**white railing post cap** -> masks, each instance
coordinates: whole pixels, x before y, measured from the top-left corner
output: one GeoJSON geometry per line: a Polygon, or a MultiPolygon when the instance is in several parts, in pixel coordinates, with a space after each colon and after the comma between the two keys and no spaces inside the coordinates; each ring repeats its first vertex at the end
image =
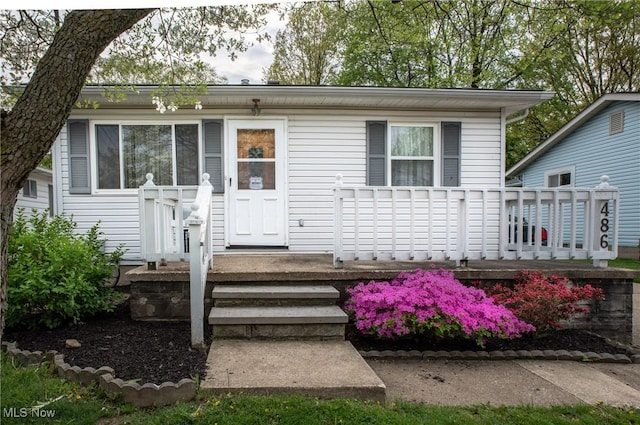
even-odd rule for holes
{"type": "Polygon", "coordinates": [[[147,181],[146,182],[144,185],[146,187],[150,187],[155,186],[153,179],[154,177],[152,173],[147,173],[145,176],[147,181]]]}
{"type": "Polygon", "coordinates": [[[202,182],[203,185],[211,185],[210,181],[210,175],[207,173],[203,173],[202,178],[203,181],[202,182]]]}
{"type": "Polygon", "coordinates": [[[610,187],[609,180],[609,176],[605,175],[602,175],[600,179],[600,183],[596,186],[596,188],[601,189],[608,188],[610,187]]]}
{"type": "Polygon", "coordinates": [[[197,202],[193,202],[190,207],[191,211],[192,211],[189,217],[191,219],[199,219],[200,217],[198,213],[199,208],[200,210],[200,206],[197,202]]]}

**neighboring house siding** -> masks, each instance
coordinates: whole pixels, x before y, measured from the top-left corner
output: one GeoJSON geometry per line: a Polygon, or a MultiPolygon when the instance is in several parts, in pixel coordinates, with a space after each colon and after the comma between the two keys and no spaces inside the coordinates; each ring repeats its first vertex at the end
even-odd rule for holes
{"type": "Polygon", "coordinates": [[[610,184],[620,190],[620,219],[619,228],[620,246],[637,246],[640,233],[640,102],[617,102],[604,109],[569,135],[531,164],[522,173],[524,187],[544,187],[546,183],[544,177],[547,171],[575,166],[574,187],[595,187],[600,181],[601,175],[608,175],[610,184]],[[609,117],[611,112],[624,110],[624,132],[609,135],[609,117]]]}
{"type": "MultiPolygon", "coordinates": [[[[370,120],[383,120],[399,123],[438,123],[444,121],[461,122],[461,153],[460,176],[462,187],[501,187],[502,153],[501,116],[499,112],[427,112],[349,111],[271,110],[262,112],[261,117],[287,118],[287,176],[289,248],[292,252],[330,252],[333,248],[333,189],[337,173],[343,175],[345,185],[365,186],[366,182],[366,122],[370,120]]],[[[65,125],[58,145],[62,202],[65,213],[74,215],[80,231],[87,230],[100,219],[102,230],[108,240],[107,249],[112,249],[120,243],[125,243],[128,250],[125,259],[140,260],[138,201],[137,194],[109,194],[73,195],[69,193],[69,171],[67,138],[65,125]]],[[[212,236],[214,251],[224,251],[224,194],[213,196],[212,236]]],[[[159,120],[156,111],[146,115],[127,116],[123,111],[112,112],[98,109],[80,118],[159,120]]],[[[176,119],[197,119],[185,112],[179,112],[176,119]]],[[[229,111],[230,116],[246,116],[246,111],[229,111]]],[[[197,120],[209,117],[198,115],[197,120]]]]}
{"type": "Polygon", "coordinates": [[[16,202],[15,211],[17,211],[22,208],[24,209],[26,214],[31,214],[32,210],[34,209],[40,212],[50,208],[49,186],[52,185],[52,176],[50,172],[40,170],[39,168],[30,173],[28,180],[36,181],[37,192],[35,197],[25,196],[23,187],[19,190],[16,202]]]}

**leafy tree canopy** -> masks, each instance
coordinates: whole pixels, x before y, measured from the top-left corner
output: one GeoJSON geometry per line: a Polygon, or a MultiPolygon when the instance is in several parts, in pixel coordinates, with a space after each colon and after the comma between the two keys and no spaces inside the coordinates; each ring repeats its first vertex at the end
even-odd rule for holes
{"type": "MultiPolygon", "coordinates": [[[[256,33],[258,42],[268,39],[268,34],[263,31],[266,14],[274,5],[254,5],[187,8],[167,8],[154,10],[130,29],[116,38],[96,61],[87,79],[88,84],[114,85],[118,87],[126,87],[138,84],[152,84],[162,86],[158,94],[170,98],[166,103],[176,101],[182,103],[195,102],[194,98],[176,97],[178,91],[169,90],[167,86],[200,86],[200,92],[206,84],[225,83],[225,79],[220,77],[212,64],[221,51],[228,51],[232,59],[249,47],[245,34],[256,33]]],[[[19,94],[15,90],[15,86],[29,81],[40,59],[50,46],[54,36],[70,11],[21,11],[1,10],[0,15],[0,85],[4,109],[9,109],[19,94]]],[[[117,98],[123,94],[117,89],[107,95],[117,98]]]]}
{"type": "Polygon", "coordinates": [[[293,9],[288,27],[277,37],[274,62],[268,73],[269,77],[292,83],[317,83],[308,79],[295,79],[290,75],[323,75],[328,84],[351,85],[443,88],[450,87],[504,89],[542,89],[557,92],[554,99],[532,109],[525,120],[509,126],[507,137],[507,167],[511,166],[585,107],[605,93],[640,90],[640,3],[636,0],[404,0],[400,2],[365,0],[354,0],[327,4],[322,7],[331,13],[320,20],[316,16],[320,8],[307,5],[293,9]],[[321,39],[334,50],[317,48],[314,43],[321,39]],[[333,63],[330,73],[325,72],[318,64],[333,63]]]}
{"type": "Polygon", "coordinates": [[[321,2],[305,3],[290,10],[288,14],[289,21],[287,27],[276,34],[274,46],[274,60],[270,67],[264,72],[267,80],[275,79],[284,84],[305,85],[324,85],[333,83],[337,76],[340,58],[340,26],[336,24],[336,20],[340,18],[336,4],[321,2]]]}

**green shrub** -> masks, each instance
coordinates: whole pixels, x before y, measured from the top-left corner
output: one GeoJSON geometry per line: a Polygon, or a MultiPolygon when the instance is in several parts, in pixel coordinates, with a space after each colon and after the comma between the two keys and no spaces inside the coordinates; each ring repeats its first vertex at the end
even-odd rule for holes
{"type": "Polygon", "coordinates": [[[34,212],[30,218],[25,217],[24,212],[19,211],[10,233],[8,251],[8,280],[7,284],[8,302],[6,325],[11,328],[23,327],[36,328],[42,326],[52,328],[69,323],[75,323],[88,316],[104,311],[110,311],[118,294],[114,290],[105,286],[105,281],[112,276],[124,252],[120,246],[113,253],[104,254],[99,223],[95,225],[85,234],[74,233],[77,225],[71,217],[57,216],[49,221],[47,210],[41,214],[34,212]]]}
{"type": "Polygon", "coordinates": [[[513,289],[501,284],[488,285],[481,282],[474,282],[475,286],[484,290],[495,302],[508,308],[520,319],[535,326],[538,334],[542,335],[556,329],[562,328],[562,321],[570,320],[574,315],[588,313],[590,308],[580,303],[591,300],[604,300],[603,290],[588,284],[583,286],[572,286],[568,278],[553,275],[549,277],[544,275],[541,271],[523,271],[514,278],[516,282],[513,289]]]}

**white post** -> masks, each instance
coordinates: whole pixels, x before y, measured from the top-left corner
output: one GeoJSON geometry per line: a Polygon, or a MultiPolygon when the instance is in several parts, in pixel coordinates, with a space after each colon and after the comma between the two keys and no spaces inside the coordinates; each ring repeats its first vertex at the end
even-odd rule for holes
{"type": "Polygon", "coordinates": [[[139,214],[141,222],[140,224],[141,234],[141,254],[147,262],[147,266],[149,270],[155,270],[157,266],[155,258],[151,262],[149,254],[155,254],[157,249],[158,239],[156,236],[156,228],[158,224],[156,218],[156,196],[149,196],[149,192],[156,186],[153,181],[153,173],[146,173],[146,183],[139,188],[139,202],[140,210],[139,214]]]}
{"type": "Polygon", "coordinates": [[[203,248],[200,236],[201,234],[202,218],[198,216],[199,205],[195,201],[191,206],[191,214],[189,217],[189,239],[190,261],[190,302],[191,324],[191,347],[198,348],[204,346],[204,289],[201,281],[202,269],[202,263],[200,260],[203,248]]]}
{"type": "Polygon", "coordinates": [[[333,262],[336,269],[343,269],[343,254],[342,237],[343,225],[342,221],[343,207],[343,202],[340,191],[343,185],[343,178],[341,174],[336,174],[336,181],[334,187],[334,245],[333,262]]]}
{"type": "MultiPolygon", "coordinates": [[[[457,243],[456,252],[457,256],[456,261],[456,267],[468,267],[469,247],[469,237],[467,229],[467,225],[469,218],[467,205],[470,200],[470,194],[469,190],[464,190],[462,193],[462,198],[458,200],[458,213],[457,243]]],[[[484,215],[482,218],[483,223],[482,227],[486,226],[484,222],[486,218],[484,215]]]]}
{"type": "MultiPolygon", "coordinates": [[[[609,207],[609,196],[605,197],[599,196],[599,190],[607,190],[612,188],[608,182],[610,177],[603,175],[600,180],[600,184],[596,185],[596,195],[594,200],[595,208],[595,214],[592,215],[593,220],[592,227],[594,234],[594,248],[593,265],[597,268],[607,268],[608,264],[608,259],[604,257],[603,253],[608,252],[610,243],[608,234],[610,227],[611,219],[609,207]]],[[[613,224],[617,227],[617,221],[613,224]]]]}
{"type": "Polygon", "coordinates": [[[211,200],[212,186],[209,181],[209,176],[206,172],[203,176],[203,181],[199,187],[196,199],[191,206],[191,213],[186,221],[189,227],[190,273],[190,304],[191,326],[191,345],[195,348],[200,348],[204,346],[204,322],[205,318],[204,305],[204,292],[206,285],[207,272],[211,262],[209,257],[211,248],[210,242],[211,200]]]}

